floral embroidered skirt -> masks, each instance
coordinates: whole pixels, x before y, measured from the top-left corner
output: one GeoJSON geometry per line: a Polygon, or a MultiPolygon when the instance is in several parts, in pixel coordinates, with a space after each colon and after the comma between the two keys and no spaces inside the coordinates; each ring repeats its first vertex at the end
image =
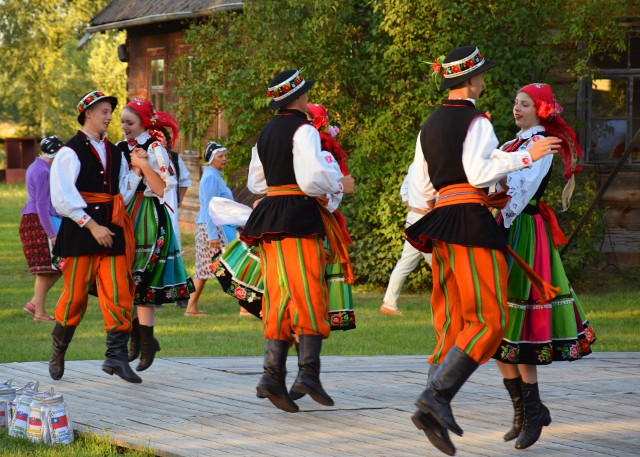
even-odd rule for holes
{"type": "Polygon", "coordinates": [[[136,250],[132,270],[133,278],[136,284],[136,291],[134,299],[134,305],[148,304],[159,305],[186,299],[195,289],[192,280],[187,274],[167,207],[161,204],[157,198],[149,197],[144,197],[142,193],[137,193],[126,209],[134,219],[134,232],[136,243],[136,250]]]}
{"type": "Polygon", "coordinates": [[[38,214],[33,213],[22,216],[19,228],[19,234],[22,242],[23,250],[31,274],[46,274],[59,273],[52,265],[52,260],[48,237],[41,224],[38,214]]]}
{"type": "MultiPolygon", "coordinates": [[[[264,289],[258,249],[238,240],[234,240],[226,248],[224,252],[215,256],[211,269],[225,292],[236,298],[241,306],[257,317],[261,318],[262,306],[262,298],[264,289]]],[[[325,276],[329,297],[329,318],[331,325],[331,330],[348,330],[356,327],[351,285],[344,282],[344,276],[341,264],[337,263],[326,263],[325,276]]]]}
{"type": "Polygon", "coordinates": [[[501,362],[517,364],[540,365],[549,364],[553,361],[571,361],[579,359],[591,353],[591,346],[596,340],[595,334],[578,299],[569,283],[559,254],[553,243],[548,226],[540,214],[532,215],[523,213],[514,220],[509,232],[509,243],[517,253],[521,257],[545,280],[560,289],[555,298],[546,303],[541,303],[523,271],[508,257],[509,275],[508,292],[509,322],[505,336],[494,357],[501,362]]]}
{"type": "Polygon", "coordinates": [[[226,246],[225,250],[216,254],[211,265],[211,270],[220,283],[224,291],[238,300],[240,305],[256,317],[261,318],[262,306],[262,299],[264,288],[261,268],[257,248],[249,245],[236,239],[226,246]]]}

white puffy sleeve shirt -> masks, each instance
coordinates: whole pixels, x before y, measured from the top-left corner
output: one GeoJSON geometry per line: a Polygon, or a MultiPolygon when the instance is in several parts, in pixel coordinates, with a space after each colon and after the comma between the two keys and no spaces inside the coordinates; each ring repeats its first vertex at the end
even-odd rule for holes
{"type": "Polygon", "coordinates": [[[479,188],[489,187],[496,184],[499,180],[510,172],[531,166],[532,162],[530,154],[525,150],[508,153],[498,149],[498,141],[492,125],[488,119],[483,116],[478,116],[470,124],[463,146],[462,162],[469,183],[473,186],[479,188]]]}
{"type": "MultiPolygon", "coordinates": [[[[326,158],[321,149],[319,132],[311,125],[302,125],[295,133],[293,137],[293,166],[298,186],[307,195],[314,197],[329,194],[343,193],[342,183],[336,179],[335,174],[329,169],[326,158]]],[[[252,156],[249,168],[247,187],[252,192],[256,194],[265,194],[267,190],[267,185],[263,167],[256,146],[252,150],[252,156]]]]}
{"type": "MultiPolygon", "coordinates": [[[[159,141],[155,141],[147,148],[147,159],[151,167],[162,179],[165,183],[164,196],[160,196],[154,193],[147,182],[146,178],[143,178],[143,182],[146,186],[144,192],[145,197],[157,197],[162,205],[177,185],[176,177],[170,173],[168,167],[170,163],[170,159],[166,150],[159,141]]],[[[138,137],[138,143],[143,144],[145,140],[142,138],[138,137]]],[[[177,208],[173,208],[174,212],[177,208]]]]}
{"type": "MultiPolygon", "coordinates": [[[[75,185],[80,172],[81,164],[75,151],[66,146],[60,149],[52,163],[50,177],[50,184],[52,204],[58,213],[75,221],[79,226],[83,226],[91,219],[84,210],[88,206],[75,185]]],[[[121,163],[119,177],[119,189],[123,197],[125,204],[129,203],[135,193],[136,188],[141,178],[130,170],[125,157],[121,153],[121,163]]],[[[106,152],[104,148],[104,142],[97,142],[90,138],[91,143],[97,151],[104,166],[106,165],[106,152]]]]}

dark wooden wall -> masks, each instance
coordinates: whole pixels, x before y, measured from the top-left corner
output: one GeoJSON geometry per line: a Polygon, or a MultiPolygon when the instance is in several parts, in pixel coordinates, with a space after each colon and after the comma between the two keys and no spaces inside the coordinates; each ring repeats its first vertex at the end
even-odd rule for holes
{"type": "MultiPolygon", "coordinates": [[[[604,195],[600,206],[603,210],[607,228],[604,241],[601,250],[607,262],[623,267],[636,266],[640,265],[640,171],[620,171],[604,195]]],[[[609,173],[602,173],[601,183],[607,179],[609,173]]]]}

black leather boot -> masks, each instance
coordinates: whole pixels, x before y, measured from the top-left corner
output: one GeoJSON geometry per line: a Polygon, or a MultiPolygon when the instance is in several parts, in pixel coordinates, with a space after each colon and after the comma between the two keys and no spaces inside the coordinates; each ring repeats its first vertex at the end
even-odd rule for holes
{"type": "Polygon", "coordinates": [[[514,409],[513,427],[504,435],[504,441],[510,441],[517,438],[521,432],[524,415],[524,404],[522,388],[522,379],[520,376],[512,379],[503,378],[503,382],[511,398],[514,409]]]}
{"type": "MultiPolygon", "coordinates": [[[[305,393],[291,390],[290,389],[289,393],[291,397],[294,401],[299,399],[305,396],[306,395],[305,393]]],[[[300,356],[300,346],[297,340],[294,344],[298,358],[299,360],[300,356]]]]}
{"type": "Polygon", "coordinates": [[[478,368],[478,364],[462,350],[457,347],[453,346],[440,366],[434,374],[427,388],[418,399],[415,404],[422,412],[431,414],[443,427],[462,437],[463,432],[454,419],[450,404],[451,401],[474,371],[478,368]]]}
{"type": "Polygon", "coordinates": [[[141,344],[140,339],[140,326],[138,318],[134,318],[132,322],[132,330],[130,335],[130,339],[128,357],[128,361],[131,362],[139,357],[141,344]]]}
{"type": "Polygon", "coordinates": [[[298,361],[299,371],[296,379],[290,390],[290,396],[299,398],[308,393],[314,401],[325,406],[334,406],[334,401],[325,391],[319,379],[320,371],[320,355],[322,343],[322,337],[318,335],[305,335],[303,334],[299,336],[299,348],[298,361]]]}
{"type": "Polygon", "coordinates": [[[129,338],[129,333],[125,332],[117,332],[112,330],[107,333],[106,341],[107,349],[105,353],[106,359],[102,366],[102,370],[106,373],[111,375],[116,374],[124,380],[133,383],[141,383],[142,379],[129,367],[127,345],[129,338]]]}
{"type": "Polygon", "coordinates": [[[141,347],[140,361],[136,368],[136,371],[143,371],[150,367],[154,360],[156,352],[160,352],[160,346],[158,341],[153,337],[154,330],[153,326],[140,325],[139,327],[141,347]]]}
{"type": "Polygon", "coordinates": [[[64,356],[76,330],[76,326],[69,326],[65,327],[56,322],[56,323],[52,332],[52,346],[51,355],[49,363],[49,372],[52,379],[57,380],[61,379],[63,377],[65,365],[64,364],[64,356]]]}
{"type": "Polygon", "coordinates": [[[543,426],[547,426],[551,423],[551,419],[549,411],[541,402],[537,383],[530,384],[522,382],[522,388],[524,399],[524,420],[522,429],[516,441],[515,449],[526,449],[535,443],[539,438],[541,434],[543,426]]]}
{"type": "Polygon", "coordinates": [[[266,343],[263,368],[264,372],[256,388],[258,398],[267,398],[276,407],[284,411],[294,413],[299,411],[298,407],[290,397],[285,384],[286,372],[286,361],[290,342],[273,339],[266,339],[266,343]]]}
{"type": "MultiPolygon", "coordinates": [[[[456,449],[449,436],[447,429],[442,426],[431,414],[427,414],[418,409],[412,416],[411,419],[414,424],[418,429],[423,431],[431,443],[439,450],[447,455],[452,456],[456,454],[456,449]]],[[[440,365],[432,364],[429,369],[428,374],[428,385],[433,375],[437,370],[440,365]]]]}

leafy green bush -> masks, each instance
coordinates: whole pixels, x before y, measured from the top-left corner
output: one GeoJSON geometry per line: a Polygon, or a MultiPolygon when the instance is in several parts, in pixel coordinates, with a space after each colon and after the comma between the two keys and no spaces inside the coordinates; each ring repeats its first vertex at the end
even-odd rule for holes
{"type": "MultiPolygon", "coordinates": [[[[224,140],[232,149],[228,177],[248,164],[251,149],[262,126],[270,118],[265,91],[268,82],[279,70],[304,67],[306,78],[318,79],[310,95],[311,102],[323,103],[341,130],[339,141],[350,154],[349,169],[357,181],[357,195],[344,199],[342,209],[355,242],[350,250],[359,283],[384,284],[401,251],[405,210],[397,193],[413,155],[419,127],[444,97],[431,78],[431,62],[458,45],[477,44],[486,57],[500,64],[486,75],[487,87],[478,104],[479,110],[490,111],[499,140],[512,139],[516,130],[510,108],[517,88],[530,82],[549,82],[559,95],[576,94],[571,84],[593,71],[579,46],[589,53],[615,50],[624,42],[624,33],[615,20],[628,14],[625,0],[606,0],[606,7],[593,0],[552,0],[523,4],[514,0],[467,0],[463,2],[374,0],[321,0],[303,3],[287,0],[276,2],[245,1],[243,14],[215,14],[208,23],[193,26],[184,37],[192,52],[183,58],[177,69],[180,96],[189,102],[178,105],[182,127],[192,132],[197,140],[204,143],[211,116],[223,111],[229,126],[229,137],[224,140]]],[[[596,225],[590,225],[565,259],[572,269],[593,256],[594,238],[601,234],[596,225]]],[[[575,194],[571,211],[560,218],[566,230],[590,201],[595,187],[587,178],[575,194]]],[[[411,276],[409,286],[424,285],[430,274],[424,269],[411,276]]]]}

